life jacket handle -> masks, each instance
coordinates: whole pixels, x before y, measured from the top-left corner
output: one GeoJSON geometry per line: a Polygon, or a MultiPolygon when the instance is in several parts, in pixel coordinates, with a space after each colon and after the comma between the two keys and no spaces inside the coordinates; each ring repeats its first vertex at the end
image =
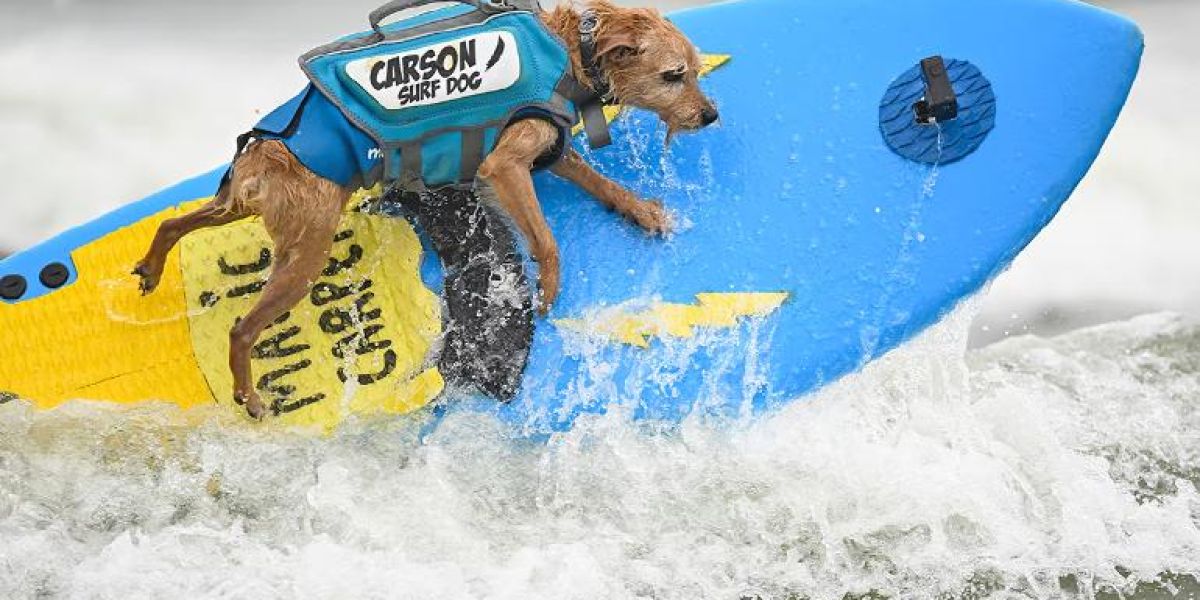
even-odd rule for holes
{"type": "Polygon", "coordinates": [[[380,36],[385,36],[382,26],[382,21],[397,13],[431,4],[437,4],[449,2],[455,2],[471,6],[479,11],[487,13],[498,13],[513,10],[512,6],[504,0],[393,0],[372,11],[369,16],[370,27],[380,36]]]}

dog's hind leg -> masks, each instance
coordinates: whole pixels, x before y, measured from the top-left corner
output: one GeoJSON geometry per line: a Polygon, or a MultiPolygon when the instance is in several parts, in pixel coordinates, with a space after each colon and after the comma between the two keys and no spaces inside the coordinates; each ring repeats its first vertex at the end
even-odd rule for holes
{"type": "Polygon", "coordinates": [[[271,272],[256,305],[231,329],[229,364],[233,375],[235,401],[243,403],[251,416],[258,419],[264,416],[268,408],[259,397],[254,381],[250,359],[253,346],[265,328],[294,306],[307,295],[326,264],[340,218],[349,194],[334,184],[314,177],[315,185],[295,188],[291,198],[270,197],[262,205],[263,221],[275,245],[275,256],[271,272]]]}
{"type": "Polygon", "coordinates": [[[223,225],[242,219],[248,215],[240,209],[242,205],[235,203],[227,203],[225,196],[227,188],[223,188],[216,198],[190,213],[164,221],[159,227],[145,256],[134,268],[132,273],[140,278],[139,286],[143,294],[149,294],[157,287],[165,265],[167,256],[171,249],[187,234],[203,228],[223,225]]]}

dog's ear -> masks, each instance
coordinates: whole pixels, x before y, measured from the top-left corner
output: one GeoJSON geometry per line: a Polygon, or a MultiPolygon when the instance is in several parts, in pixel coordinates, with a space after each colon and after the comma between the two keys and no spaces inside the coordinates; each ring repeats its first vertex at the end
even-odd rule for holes
{"type": "Polygon", "coordinates": [[[635,56],[640,52],[638,41],[631,30],[624,29],[607,30],[597,41],[597,56],[603,61],[619,63],[635,56]]]}
{"type": "Polygon", "coordinates": [[[652,12],[646,9],[625,9],[609,4],[599,4],[601,11],[601,26],[597,34],[596,44],[598,58],[613,63],[620,63],[640,54],[644,35],[652,29],[652,12]]]}

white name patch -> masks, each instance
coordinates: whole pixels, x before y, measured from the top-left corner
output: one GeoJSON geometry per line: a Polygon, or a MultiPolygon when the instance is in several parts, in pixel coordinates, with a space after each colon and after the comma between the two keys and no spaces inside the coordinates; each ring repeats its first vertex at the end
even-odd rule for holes
{"type": "Polygon", "coordinates": [[[383,107],[392,110],[436,104],[508,88],[518,81],[521,71],[521,62],[515,37],[507,31],[493,31],[449,41],[396,54],[375,56],[346,63],[346,74],[383,107]]]}

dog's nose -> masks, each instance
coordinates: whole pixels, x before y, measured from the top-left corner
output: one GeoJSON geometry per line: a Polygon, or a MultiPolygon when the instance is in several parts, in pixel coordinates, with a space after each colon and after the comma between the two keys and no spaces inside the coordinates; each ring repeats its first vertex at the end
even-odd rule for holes
{"type": "Polygon", "coordinates": [[[703,125],[706,126],[710,125],[719,119],[719,112],[714,108],[709,107],[703,110],[701,117],[703,125]]]}

